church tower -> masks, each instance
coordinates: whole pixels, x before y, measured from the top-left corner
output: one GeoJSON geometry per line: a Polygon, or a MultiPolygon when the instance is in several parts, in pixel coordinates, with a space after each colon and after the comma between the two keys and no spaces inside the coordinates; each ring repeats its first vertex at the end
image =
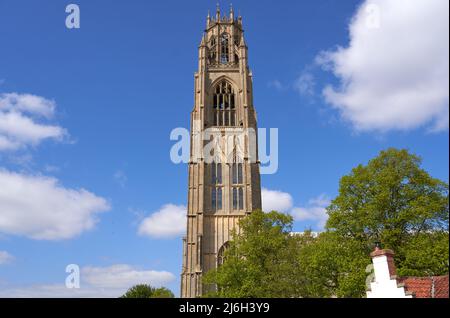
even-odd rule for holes
{"type": "Polygon", "coordinates": [[[181,278],[181,297],[200,297],[205,291],[201,281],[202,275],[221,264],[228,241],[232,239],[232,231],[239,233],[238,221],[255,210],[261,208],[261,192],[259,166],[257,155],[257,134],[256,113],[253,106],[252,85],[252,74],[248,66],[248,58],[241,16],[235,18],[232,7],[229,14],[222,16],[219,6],[214,17],[207,16],[206,27],[199,47],[198,70],[195,74],[194,93],[194,107],[191,114],[191,143],[189,167],[187,222],[187,233],[183,240],[183,262],[181,278]]]}

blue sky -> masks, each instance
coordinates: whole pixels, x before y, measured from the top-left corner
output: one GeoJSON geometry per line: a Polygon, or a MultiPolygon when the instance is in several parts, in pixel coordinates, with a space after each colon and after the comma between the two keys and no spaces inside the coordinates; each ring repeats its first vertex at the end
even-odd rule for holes
{"type": "MultiPolygon", "coordinates": [[[[131,273],[137,277],[146,277],[167,286],[178,295],[181,264],[181,235],[174,231],[158,237],[138,234],[141,223],[157,211],[178,214],[187,200],[187,165],[171,163],[169,152],[174,142],[169,139],[170,131],[178,126],[188,128],[193,101],[193,75],[197,66],[197,52],[208,9],[214,11],[216,1],[73,1],[80,6],[81,28],[66,29],[66,1],[43,1],[1,0],[0,6],[0,116],[21,105],[43,105],[47,111],[14,110],[19,114],[47,127],[37,136],[17,137],[10,126],[0,120],[0,185],[9,188],[0,192],[0,258],[0,295],[64,295],[65,267],[73,263],[82,267],[82,288],[78,295],[114,295],[123,287],[110,282],[115,273],[131,273]],[[41,198],[27,211],[19,211],[23,219],[10,221],[9,201],[17,203],[19,195],[8,187],[26,183],[37,185],[28,189],[41,198]],[[69,201],[68,213],[87,213],[75,232],[66,232],[64,216],[41,217],[35,213],[51,214],[53,205],[45,206],[48,192],[59,205],[69,201]],[[2,136],[16,144],[2,147],[2,136]],[[57,234],[45,232],[47,226],[61,230],[57,234]],[[106,282],[100,283],[94,277],[103,277],[106,282]],[[34,104],[26,94],[35,95],[34,104]],[[95,224],[86,224],[93,216],[95,224]]],[[[389,20],[397,8],[378,0],[384,19],[376,34],[360,32],[349,33],[349,26],[358,31],[363,1],[295,1],[233,0],[234,9],[242,13],[250,62],[254,77],[254,101],[260,127],[279,129],[279,168],[276,174],[261,176],[267,204],[282,203],[281,209],[296,216],[295,230],[301,231],[309,227],[320,231],[324,205],[337,194],[339,178],[360,163],[364,163],[388,147],[406,148],[423,158],[423,167],[434,176],[448,182],[448,109],[448,12],[427,27],[429,32],[410,33],[413,41],[428,45],[416,59],[413,51],[403,58],[402,42],[388,37],[400,30],[389,20]],[[391,75],[377,70],[377,63],[399,65],[398,61],[408,63],[391,75]],[[376,49],[365,47],[364,36],[372,39],[376,49]],[[404,92],[390,105],[392,91],[404,92]],[[445,64],[435,65],[441,56],[447,56],[445,64]],[[431,96],[422,99],[424,86],[431,96]],[[364,57],[352,64],[358,52],[364,57]],[[442,29],[441,20],[447,20],[447,26],[442,29]],[[349,47],[349,40],[360,45],[349,47]],[[354,92],[364,92],[363,98],[354,92]]],[[[412,25],[420,15],[396,16],[412,25]]],[[[222,9],[228,11],[229,2],[221,1],[222,9]]]]}

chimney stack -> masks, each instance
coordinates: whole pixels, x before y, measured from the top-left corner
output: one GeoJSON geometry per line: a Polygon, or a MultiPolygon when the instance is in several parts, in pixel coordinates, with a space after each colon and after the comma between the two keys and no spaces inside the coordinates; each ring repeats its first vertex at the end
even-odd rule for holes
{"type": "Polygon", "coordinates": [[[375,249],[370,255],[372,258],[372,262],[373,262],[376,279],[376,281],[389,280],[391,279],[391,277],[396,275],[396,270],[394,262],[394,257],[395,253],[389,249],[382,249],[379,243],[377,243],[375,249]]]}
{"type": "Polygon", "coordinates": [[[412,295],[406,293],[404,287],[397,283],[396,274],[396,269],[394,263],[394,252],[389,249],[382,249],[381,245],[377,242],[375,249],[370,255],[372,258],[373,268],[375,277],[374,281],[370,282],[370,285],[367,290],[367,298],[412,298],[412,295]]]}

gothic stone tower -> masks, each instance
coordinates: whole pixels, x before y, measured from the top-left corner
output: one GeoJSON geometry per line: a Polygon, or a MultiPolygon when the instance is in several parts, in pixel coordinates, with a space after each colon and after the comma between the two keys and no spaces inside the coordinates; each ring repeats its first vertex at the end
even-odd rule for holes
{"type": "Polygon", "coordinates": [[[198,70],[195,74],[195,103],[191,116],[191,143],[189,168],[187,222],[187,235],[183,239],[183,264],[181,278],[181,297],[200,297],[206,288],[201,282],[202,275],[221,264],[225,250],[234,230],[239,233],[238,221],[253,211],[261,208],[261,194],[259,164],[257,157],[256,114],[253,104],[252,89],[252,74],[248,67],[247,50],[242,27],[242,17],[235,18],[232,8],[229,15],[222,16],[218,7],[215,18],[211,18],[208,13],[206,28],[199,47],[198,70]]]}

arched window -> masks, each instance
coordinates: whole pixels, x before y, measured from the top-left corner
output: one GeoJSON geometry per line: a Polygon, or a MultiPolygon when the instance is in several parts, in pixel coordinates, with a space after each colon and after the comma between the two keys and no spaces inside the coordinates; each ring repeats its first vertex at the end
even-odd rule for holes
{"type": "Polygon", "coordinates": [[[213,114],[214,118],[213,121],[214,126],[235,126],[237,121],[236,116],[235,105],[236,105],[234,89],[230,83],[224,80],[217,85],[214,90],[213,101],[213,114]]]}
{"type": "Polygon", "coordinates": [[[229,52],[229,37],[227,33],[223,33],[221,36],[220,42],[221,48],[220,62],[223,64],[225,64],[229,62],[230,61],[229,52]]]}
{"type": "Polygon", "coordinates": [[[225,258],[225,253],[226,251],[229,247],[229,242],[227,241],[221,246],[217,254],[217,267],[223,265],[225,258]]]}

